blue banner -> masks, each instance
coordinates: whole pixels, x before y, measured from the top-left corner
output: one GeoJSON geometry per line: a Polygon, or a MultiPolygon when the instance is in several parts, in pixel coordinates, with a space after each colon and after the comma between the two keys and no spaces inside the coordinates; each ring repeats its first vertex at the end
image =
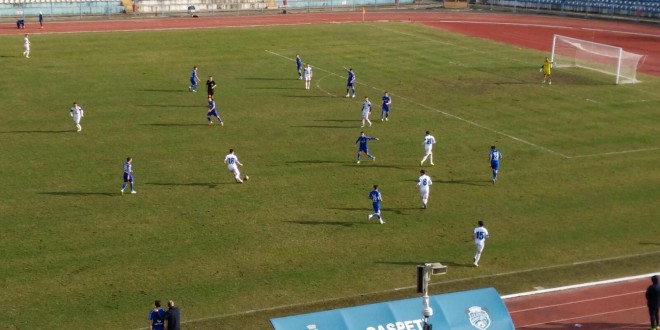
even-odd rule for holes
{"type": "MultiPolygon", "coordinates": [[[[275,330],[423,330],[424,323],[421,312],[422,308],[422,297],[359,306],[279,318],[270,319],[275,330]]],[[[514,330],[514,326],[507,309],[500,296],[494,288],[481,289],[445,294],[430,296],[430,305],[435,313],[427,321],[436,329],[441,330],[514,330]]]]}

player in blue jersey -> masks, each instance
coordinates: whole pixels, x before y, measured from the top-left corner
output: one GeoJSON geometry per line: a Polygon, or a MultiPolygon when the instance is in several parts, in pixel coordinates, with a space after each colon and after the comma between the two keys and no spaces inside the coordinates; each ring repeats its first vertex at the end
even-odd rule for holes
{"type": "Polygon", "coordinates": [[[214,116],[217,118],[221,126],[224,126],[224,123],[218,113],[215,100],[211,97],[209,95],[208,100],[208,110],[207,115],[208,125],[212,125],[213,123],[212,118],[210,117],[214,116]]]}
{"type": "Polygon", "coordinates": [[[491,146],[491,149],[489,155],[489,160],[492,171],[493,180],[492,178],[493,185],[496,183],[498,174],[499,164],[500,159],[503,157],[502,153],[498,150],[497,150],[495,146],[491,146]]]}
{"type": "Polygon", "coordinates": [[[381,117],[381,121],[388,121],[390,107],[392,100],[387,91],[385,91],[384,95],[382,98],[382,106],[381,117]]]}
{"type": "Polygon", "coordinates": [[[191,92],[196,92],[198,82],[201,81],[198,76],[197,69],[197,68],[195,65],[191,73],[190,79],[191,85],[189,86],[189,90],[193,91],[191,92]]]}
{"type": "Polygon", "coordinates": [[[303,62],[300,56],[300,55],[297,54],[296,57],[296,62],[297,70],[299,78],[297,79],[301,80],[303,78],[302,74],[303,66],[303,62]]]}
{"type": "Polygon", "coordinates": [[[357,164],[360,164],[361,154],[362,153],[366,154],[370,158],[375,161],[375,156],[371,155],[368,150],[368,147],[367,142],[370,140],[379,140],[378,138],[366,136],[364,132],[362,130],[361,134],[356,141],[355,144],[359,144],[359,146],[357,156],[357,164]]]}
{"type": "Polygon", "coordinates": [[[354,98],[356,94],[355,89],[355,75],[352,68],[348,69],[344,68],[347,72],[348,75],[347,80],[346,97],[349,97],[349,90],[352,90],[352,97],[354,98]]]}
{"type": "Polygon", "coordinates": [[[123,169],[123,179],[124,183],[123,184],[120,192],[122,196],[124,194],[124,190],[126,187],[128,183],[130,183],[131,189],[131,194],[136,194],[136,192],[134,188],[134,182],[132,166],[132,159],[131,157],[127,157],[126,161],[124,162],[123,169]]]}
{"type": "Polygon", "coordinates": [[[373,190],[369,193],[368,198],[372,201],[372,205],[374,210],[375,211],[368,216],[368,220],[371,220],[372,217],[377,217],[379,220],[380,224],[384,224],[385,223],[381,215],[381,211],[380,204],[382,200],[382,196],[380,192],[378,190],[378,185],[373,185],[373,190]]]}
{"type": "Polygon", "coordinates": [[[149,330],[165,330],[164,320],[166,312],[161,308],[161,304],[160,300],[155,300],[155,308],[150,311],[148,319],[149,321],[149,330]]]}

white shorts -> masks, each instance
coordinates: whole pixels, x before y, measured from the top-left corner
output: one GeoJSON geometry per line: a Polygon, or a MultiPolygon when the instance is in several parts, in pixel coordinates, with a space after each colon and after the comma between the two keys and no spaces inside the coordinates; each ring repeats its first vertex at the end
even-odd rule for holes
{"type": "Polygon", "coordinates": [[[368,119],[370,112],[368,111],[363,111],[362,114],[362,118],[364,118],[368,119]]]}
{"type": "Polygon", "coordinates": [[[428,155],[432,154],[432,145],[425,145],[425,151],[426,155],[428,155]]]}
{"type": "Polygon", "coordinates": [[[483,250],[485,246],[485,244],[482,240],[481,242],[475,242],[476,246],[477,252],[481,253],[483,250]]]}
{"type": "Polygon", "coordinates": [[[426,188],[428,189],[420,189],[420,194],[421,198],[426,199],[428,199],[430,191],[430,189],[426,188]]]}
{"type": "Polygon", "coordinates": [[[228,169],[229,171],[234,173],[238,175],[240,175],[240,172],[237,166],[233,165],[234,166],[229,166],[228,169]]]}
{"type": "Polygon", "coordinates": [[[305,77],[304,77],[306,81],[311,81],[311,78],[313,77],[305,75],[305,77]]]}
{"type": "Polygon", "coordinates": [[[81,119],[81,117],[79,116],[75,116],[73,117],[73,121],[75,124],[79,124],[81,119]]]}

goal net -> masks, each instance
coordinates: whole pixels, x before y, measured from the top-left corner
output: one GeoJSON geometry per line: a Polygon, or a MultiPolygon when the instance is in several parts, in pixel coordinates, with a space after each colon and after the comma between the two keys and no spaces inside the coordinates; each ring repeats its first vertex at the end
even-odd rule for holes
{"type": "Polygon", "coordinates": [[[616,78],[616,84],[627,83],[637,83],[636,74],[638,68],[645,56],[625,51],[619,47],[577,39],[559,35],[554,35],[551,59],[554,63],[553,67],[578,67],[596,71],[615,76],[616,78]]]}

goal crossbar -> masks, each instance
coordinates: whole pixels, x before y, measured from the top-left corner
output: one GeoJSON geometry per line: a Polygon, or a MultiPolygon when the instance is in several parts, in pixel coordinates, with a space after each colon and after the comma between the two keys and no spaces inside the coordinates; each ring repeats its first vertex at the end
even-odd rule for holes
{"type": "Polygon", "coordinates": [[[616,78],[615,84],[628,83],[635,83],[639,82],[636,77],[637,69],[646,56],[625,51],[620,47],[554,34],[553,40],[551,60],[554,64],[553,67],[579,67],[615,76],[616,78]]]}

